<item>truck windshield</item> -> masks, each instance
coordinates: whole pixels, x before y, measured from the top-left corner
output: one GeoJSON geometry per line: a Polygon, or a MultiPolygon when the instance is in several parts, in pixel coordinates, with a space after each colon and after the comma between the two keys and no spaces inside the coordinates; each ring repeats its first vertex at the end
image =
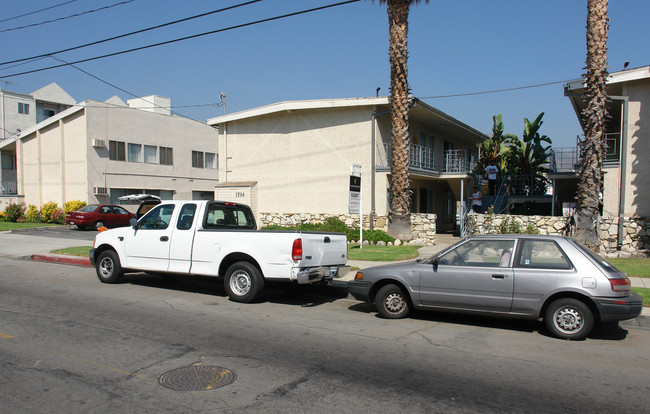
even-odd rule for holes
{"type": "Polygon", "coordinates": [[[229,205],[217,203],[210,203],[207,207],[207,211],[204,228],[209,229],[255,229],[255,222],[251,211],[246,205],[229,205]]]}

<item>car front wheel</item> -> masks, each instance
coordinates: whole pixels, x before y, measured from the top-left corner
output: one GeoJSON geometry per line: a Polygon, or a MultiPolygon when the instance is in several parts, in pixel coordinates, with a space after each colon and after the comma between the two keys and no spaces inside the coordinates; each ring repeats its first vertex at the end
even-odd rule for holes
{"type": "Polygon", "coordinates": [[[378,312],[383,318],[393,319],[404,318],[409,314],[410,310],[408,298],[400,288],[393,284],[389,284],[382,287],[377,293],[375,300],[375,305],[378,312]]]}
{"type": "Polygon", "coordinates": [[[124,273],[117,253],[111,250],[107,250],[99,254],[96,263],[96,272],[99,279],[102,283],[118,283],[124,275],[124,273]]]}
{"type": "Polygon", "coordinates": [[[231,300],[238,302],[249,303],[255,301],[264,286],[264,279],[257,267],[247,262],[236,262],[228,268],[224,280],[225,289],[231,300]]]}
{"type": "Polygon", "coordinates": [[[555,301],[550,304],[546,311],[545,318],[545,323],[550,332],[555,336],[562,339],[566,339],[577,340],[585,338],[592,330],[594,323],[594,317],[592,312],[588,306],[583,302],[579,300],[570,298],[563,298],[555,301]]]}

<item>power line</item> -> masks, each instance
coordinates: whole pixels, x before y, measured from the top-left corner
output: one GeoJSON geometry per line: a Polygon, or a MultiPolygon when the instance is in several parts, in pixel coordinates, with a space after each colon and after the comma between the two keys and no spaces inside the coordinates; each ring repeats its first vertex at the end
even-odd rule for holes
{"type": "Polygon", "coordinates": [[[97,41],[48,53],[14,60],[0,63],[0,66],[24,61],[36,59],[53,55],[83,48],[130,36],[152,30],[191,20],[209,15],[226,11],[262,1],[263,0],[253,0],[240,4],[208,12],[174,21],[158,25],[143,29],[120,35],[97,41]]]}
{"type": "Polygon", "coordinates": [[[71,15],[50,20],[32,24],[6,29],[0,30],[0,33],[19,30],[27,28],[64,20],[75,17],[77,17],[96,12],[122,5],[132,2],[136,0],[126,0],[119,3],[83,12],[78,13],[71,15]]]}
{"type": "MultiPolygon", "coordinates": [[[[252,22],[237,25],[202,33],[148,45],[94,57],[71,62],[68,64],[76,64],[105,58],[133,52],[187,40],[213,34],[250,26],[304,14],[361,1],[359,0],[349,0],[341,2],[319,7],[259,20],[252,22]]],[[[0,79],[16,76],[39,72],[69,65],[67,64],[62,64],[53,66],[1,76],[0,79]]]]}
{"type": "Polygon", "coordinates": [[[509,88],[493,90],[456,94],[434,96],[424,97],[417,97],[421,100],[446,98],[468,96],[497,93],[506,92],[525,89],[532,88],[547,86],[557,84],[564,84],[569,82],[574,79],[569,80],[557,81],[551,82],[531,85],[509,88]]]}
{"type": "Polygon", "coordinates": [[[139,98],[144,100],[148,103],[155,107],[166,109],[170,109],[170,112],[175,115],[188,119],[195,121],[193,119],[176,112],[172,111],[171,112],[171,108],[166,108],[155,104],[155,103],[148,101],[141,97],[131,92],[109,82],[80,68],[57,57],[52,56],[53,59],[63,62],[67,65],[72,67],[93,78],[105,84],[136,98],[139,98]]]}
{"type": "Polygon", "coordinates": [[[20,15],[0,20],[0,24],[1,23],[19,18],[39,13],[40,12],[48,10],[65,5],[71,3],[78,1],[79,0],[72,0],[61,3],[48,7],[30,12],[20,15]]]}

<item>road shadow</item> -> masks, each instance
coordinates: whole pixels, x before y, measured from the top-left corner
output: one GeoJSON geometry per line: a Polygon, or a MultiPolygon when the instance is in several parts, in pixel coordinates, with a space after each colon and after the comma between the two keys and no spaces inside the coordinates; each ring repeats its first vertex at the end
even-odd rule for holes
{"type": "MultiPolygon", "coordinates": [[[[305,307],[312,307],[331,302],[348,297],[347,284],[335,283],[329,286],[309,285],[300,285],[289,282],[267,282],[264,289],[256,303],[264,302],[305,307]]],[[[214,277],[174,275],[138,272],[125,274],[120,283],[154,288],[218,296],[228,299],[225,289],[223,279],[214,277]]]]}
{"type": "MultiPolygon", "coordinates": [[[[518,319],[498,318],[469,314],[414,310],[408,317],[412,319],[425,321],[458,324],[469,326],[483,327],[504,330],[534,333],[536,332],[543,336],[557,339],[546,328],[543,322],[532,320],[518,319]]],[[[599,340],[618,341],[623,340],[627,337],[628,331],[620,327],[618,323],[596,323],[592,331],[586,339],[599,340]]],[[[376,312],[375,306],[360,301],[360,303],[348,307],[349,310],[361,313],[375,313],[375,317],[382,318],[376,312]]]]}

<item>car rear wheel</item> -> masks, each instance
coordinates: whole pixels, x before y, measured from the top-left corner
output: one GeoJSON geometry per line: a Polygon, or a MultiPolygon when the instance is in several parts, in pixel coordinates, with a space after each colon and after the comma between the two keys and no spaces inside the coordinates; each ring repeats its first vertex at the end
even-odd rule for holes
{"type": "Polygon", "coordinates": [[[117,253],[111,250],[106,250],[100,254],[96,262],[96,272],[99,279],[102,283],[118,283],[123,277],[124,273],[117,253]]]}
{"type": "Polygon", "coordinates": [[[375,305],[378,312],[382,317],[392,319],[404,318],[409,314],[410,310],[409,302],[408,298],[400,288],[393,284],[389,284],[382,287],[377,293],[375,300],[375,305]]]}
{"type": "Polygon", "coordinates": [[[228,268],[224,280],[225,289],[230,299],[237,302],[248,303],[255,301],[264,286],[264,279],[257,267],[247,262],[236,262],[228,268]]]}
{"type": "Polygon", "coordinates": [[[585,338],[592,330],[594,323],[593,313],[585,303],[579,300],[570,298],[563,298],[555,301],[550,304],[546,311],[545,318],[545,323],[550,332],[555,336],[562,339],[568,339],[577,340],[585,338]]]}

